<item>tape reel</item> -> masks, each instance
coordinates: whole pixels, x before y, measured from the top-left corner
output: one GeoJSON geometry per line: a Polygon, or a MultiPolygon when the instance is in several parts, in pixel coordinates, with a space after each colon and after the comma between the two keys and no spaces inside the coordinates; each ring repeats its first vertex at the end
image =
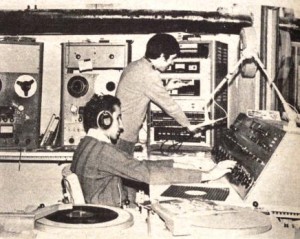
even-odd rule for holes
{"type": "Polygon", "coordinates": [[[74,97],[77,98],[78,98],[82,97],[86,95],[89,89],[89,85],[88,81],[85,77],[78,75],[74,75],[76,76],[71,77],[68,82],[67,85],[67,89],[69,94],[74,97]]]}
{"type": "Polygon", "coordinates": [[[108,95],[106,94],[112,95],[114,96],[118,85],[121,74],[121,71],[117,70],[106,70],[99,72],[99,73],[95,80],[94,85],[94,90],[95,94],[100,95],[108,95]]]}
{"type": "Polygon", "coordinates": [[[23,98],[29,98],[33,96],[36,93],[37,89],[37,81],[32,76],[28,75],[20,75],[16,80],[14,86],[15,93],[20,97],[23,98]]]}
{"type": "MultiPolygon", "coordinates": [[[[241,55],[243,56],[244,54],[247,55],[247,53],[251,53],[256,54],[258,53],[257,39],[256,32],[254,28],[255,27],[246,27],[241,30],[240,35],[240,45],[241,55]]],[[[241,73],[242,77],[247,78],[254,78],[256,74],[258,68],[256,62],[252,59],[246,59],[241,67],[241,73]]]]}

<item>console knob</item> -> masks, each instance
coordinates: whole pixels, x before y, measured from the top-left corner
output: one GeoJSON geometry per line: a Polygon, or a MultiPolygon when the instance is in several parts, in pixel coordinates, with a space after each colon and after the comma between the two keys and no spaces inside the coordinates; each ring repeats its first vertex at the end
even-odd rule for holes
{"type": "Polygon", "coordinates": [[[256,209],[259,205],[257,201],[253,201],[252,205],[253,205],[256,209]]]}
{"type": "Polygon", "coordinates": [[[72,104],[70,110],[73,114],[76,114],[78,111],[78,107],[72,104]]]}
{"type": "Polygon", "coordinates": [[[23,109],[25,109],[23,105],[20,105],[16,108],[21,112],[25,110],[23,109]]]}

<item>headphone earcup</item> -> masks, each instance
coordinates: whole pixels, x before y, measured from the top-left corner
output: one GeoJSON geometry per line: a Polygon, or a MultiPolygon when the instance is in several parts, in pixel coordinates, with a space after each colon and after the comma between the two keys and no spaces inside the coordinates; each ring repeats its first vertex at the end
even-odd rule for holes
{"type": "Polygon", "coordinates": [[[102,129],[106,129],[110,128],[111,124],[112,126],[113,119],[111,113],[107,111],[103,111],[99,113],[98,118],[98,126],[102,128],[102,129]]]}

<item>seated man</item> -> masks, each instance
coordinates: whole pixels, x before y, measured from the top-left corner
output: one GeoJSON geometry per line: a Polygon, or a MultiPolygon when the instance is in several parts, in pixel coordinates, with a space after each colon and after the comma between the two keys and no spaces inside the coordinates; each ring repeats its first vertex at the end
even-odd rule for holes
{"type": "Polygon", "coordinates": [[[101,96],[94,95],[84,108],[83,122],[84,128],[87,134],[81,141],[74,154],[71,169],[78,177],[81,185],[86,203],[99,204],[120,207],[126,198],[123,189],[122,178],[152,184],[193,183],[217,179],[231,171],[236,162],[227,160],[220,163],[207,173],[202,172],[197,169],[186,169],[176,168],[181,164],[173,160],[163,161],[153,161],[147,160],[141,161],[134,159],[130,155],[119,149],[112,143],[116,141],[122,132],[123,128],[121,116],[121,104],[118,98],[109,95],[101,96]]]}

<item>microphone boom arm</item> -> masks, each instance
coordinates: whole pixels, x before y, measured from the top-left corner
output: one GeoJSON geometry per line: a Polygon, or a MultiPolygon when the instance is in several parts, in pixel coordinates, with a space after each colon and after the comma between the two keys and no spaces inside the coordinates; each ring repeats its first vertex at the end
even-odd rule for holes
{"type": "Polygon", "coordinates": [[[214,90],[210,95],[206,103],[204,108],[205,112],[205,121],[197,125],[199,128],[207,126],[213,124],[218,121],[225,118],[214,120],[209,119],[208,112],[208,107],[210,103],[213,99],[218,91],[227,83],[230,83],[235,76],[239,73],[238,69],[241,64],[247,59],[254,59],[266,77],[268,83],[269,83],[270,87],[273,87],[283,106],[285,113],[286,111],[287,117],[289,122],[287,127],[286,130],[293,131],[298,131],[300,132],[298,127],[297,126],[297,122],[299,122],[299,116],[291,107],[286,101],[275,84],[271,79],[266,70],[265,67],[259,58],[257,54],[247,54],[247,58],[246,56],[242,56],[239,60],[234,66],[232,70],[227,74],[214,90]]]}
{"type": "Polygon", "coordinates": [[[213,124],[218,121],[222,120],[227,117],[225,117],[220,119],[214,120],[209,119],[208,111],[208,107],[210,103],[213,99],[216,94],[228,81],[229,84],[234,77],[235,77],[238,72],[237,71],[239,67],[246,58],[244,57],[242,57],[234,66],[232,70],[228,73],[218,85],[210,95],[204,107],[204,113],[205,117],[204,122],[198,124],[197,127],[199,128],[207,126],[213,124]]]}

